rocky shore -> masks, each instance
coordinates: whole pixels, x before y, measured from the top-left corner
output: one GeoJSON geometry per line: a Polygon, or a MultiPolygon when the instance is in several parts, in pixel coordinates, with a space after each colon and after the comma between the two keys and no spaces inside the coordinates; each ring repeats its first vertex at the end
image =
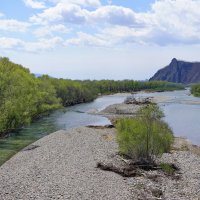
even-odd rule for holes
{"type": "MultiPolygon", "coordinates": [[[[119,200],[128,199],[143,200],[147,199],[186,200],[200,200],[200,152],[199,147],[194,146],[184,139],[176,138],[173,150],[170,154],[164,154],[157,162],[171,163],[175,164],[179,169],[173,177],[160,170],[140,171],[140,175],[129,178],[110,171],[104,171],[96,167],[98,162],[111,163],[117,166],[121,166],[126,164],[126,160],[122,159],[118,154],[118,147],[115,140],[116,134],[115,128],[95,127],[81,127],[67,131],[63,130],[51,134],[37,141],[20,152],[0,167],[0,199],[5,200],[27,200],[31,199],[38,200],[63,199],[82,200],[90,199],[93,200],[119,200]]],[[[107,108],[100,113],[113,118],[121,116],[130,116],[134,114],[139,107],[131,104],[116,104],[107,108]]]]}

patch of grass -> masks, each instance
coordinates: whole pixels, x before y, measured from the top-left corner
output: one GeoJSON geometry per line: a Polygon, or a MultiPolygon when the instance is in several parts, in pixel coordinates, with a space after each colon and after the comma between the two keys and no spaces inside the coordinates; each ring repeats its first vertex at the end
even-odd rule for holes
{"type": "Polygon", "coordinates": [[[173,175],[176,169],[175,168],[173,164],[165,163],[161,163],[160,166],[163,172],[167,174],[168,175],[173,175]]]}

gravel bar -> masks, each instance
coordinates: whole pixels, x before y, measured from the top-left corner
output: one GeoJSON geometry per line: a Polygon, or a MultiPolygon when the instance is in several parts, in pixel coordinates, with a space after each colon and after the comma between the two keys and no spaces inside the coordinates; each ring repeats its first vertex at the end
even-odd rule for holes
{"type": "Polygon", "coordinates": [[[17,154],[0,167],[0,200],[31,200],[33,199],[42,200],[56,199],[89,200],[111,199],[110,200],[132,199],[128,184],[124,178],[117,174],[100,170],[101,169],[96,168],[96,164],[98,161],[105,160],[117,153],[117,146],[114,139],[115,129],[97,129],[82,127],[77,129],[73,129],[67,132],[63,130],[53,133],[37,141],[17,154]]]}

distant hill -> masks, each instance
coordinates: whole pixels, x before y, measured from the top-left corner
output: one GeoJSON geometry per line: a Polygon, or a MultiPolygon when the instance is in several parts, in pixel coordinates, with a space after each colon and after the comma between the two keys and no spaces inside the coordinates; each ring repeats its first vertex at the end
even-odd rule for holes
{"type": "Polygon", "coordinates": [[[158,71],[150,80],[161,80],[171,82],[187,84],[200,82],[200,62],[190,62],[180,61],[175,58],[173,58],[170,64],[167,66],[159,70],[158,71]]]}

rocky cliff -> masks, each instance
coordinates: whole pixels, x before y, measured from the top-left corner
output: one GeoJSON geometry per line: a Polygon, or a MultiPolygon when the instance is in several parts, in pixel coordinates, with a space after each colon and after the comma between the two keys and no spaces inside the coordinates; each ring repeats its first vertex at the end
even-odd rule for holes
{"type": "Polygon", "coordinates": [[[170,82],[181,83],[185,84],[194,83],[200,82],[200,62],[190,62],[180,61],[175,58],[173,58],[170,64],[167,66],[159,70],[158,71],[150,80],[162,80],[170,82]]]}

